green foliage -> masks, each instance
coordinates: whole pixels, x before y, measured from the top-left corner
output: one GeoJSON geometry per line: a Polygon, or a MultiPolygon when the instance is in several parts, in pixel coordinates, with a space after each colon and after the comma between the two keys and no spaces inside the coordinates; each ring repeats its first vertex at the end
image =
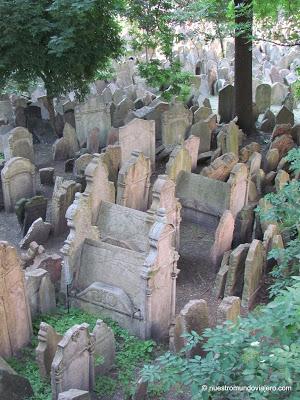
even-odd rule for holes
{"type": "Polygon", "coordinates": [[[298,277],[293,286],[281,292],[275,300],[255,313],[249,314],[247,318],[239,319],[236,325],[230,322],[212,329],[207,329],[201,338],[195,333],[189,336],[193,345],[199,340],[207,340],[203,346],[207,353],[205,357],[196,356],[188,360],[181,354],[167,353],[157,359],[158,364],[145,366],[143,372],[143,379],[153,384],[159,384],[167,391],[174,387],[191,395],[194,400],[223,399],[285,399],[296,400],[300,395],[300,278],[298,277]],[[235,385],[240,386],[292,386],[292,391],[246,392],[233,391],[227,392],[207,391],[207,387],[225,386],[231,386],[235,385]]]}
{"type": "MultiPolygon", "coordinates": [[[[130,395],[135,382],[138,369],[143,365],[143,362],[152,360],[155,347],[155,343],[151,340],[144,341],[132,336],[115,322],[111,320],[102,318],[112,329],[114,333],[116,341],[116,358],[115,365],[112,376],[101,376],[97,377],[95,387],[95,392],[100,395],[113,395],[117,390],[121,390],[126,396],[130,395]]],[[[51,392],[50,383],[42,381],[39,374],[38,367],[35,361],[35,349],[37,345],[37,335],[41,321],[51,325],[58,333],[63,334],[71,327],[76,324],[88,323],[91,332],[100,317],[95,316],[78,309],[72,308],[69,313],[64,308],[59,308],[56,314],[43,315],[33,321],[33,330],[34,336],[30,345],[22,351],[19,357],[15,357],[8,360],[9,364],[21,375],[29,379],[35,394],[31,400],[51,400],[51,392]]],[[[102,363],[102,360],[97,358],[94,363],[98,365],[102,363]]]]}
{"type": "Polygon", "coordinates": [[[141,77],[146,78],[148,83],[152,87],[159,88],[162,92],[162,96],[166,101],[170,101],[174,96],[178,96],[180,100],[185,101],[190,93],[190,86],[192,75],[188,72],[184,72],[181,70],[181,66],[178,61],[174,61],[169,67],[165,67],[157,60],[152,60],[147,63],[139,63],[139,70],[141,77]]]}
{"type": "Polygon", "coordinates": [[[121,0],[0,0],[0,30],[2,34],[0,45],[1,58],[0,63],[0,86],[2,90],[9,81],[15,81],[21,91],[26,90],[29,84],[38,80],[44,81],[48,97],[54,97],[72,90],[80,97],[84,96],[88,90],[88,85],[94,78],[96,71],[105,69],[111,57],[117,57],[121,50],[120,27],[116,17],[122,5],[121,0]]]}
{"type": "MultiPolygon", "coordinates": [[[[282,288],[290,286],[292,280],[292,276],[299,275],[300,261],[300,240],[299,236],[300,228],[300,181],[295,179],[283,187],[279,192],[266,195],[265,199],[270,206],[265,209],[257,206],[257,211],[262,221],[276,222],[284,235],[288,234],[291,239],[285,249],[274,249],[268,254],[268,258],[277,260],[277,264],[271,272],[271,276],[275,279],[270,288],[270,296],[272,297],[278,294],[282,288]]],[[[297,175],[300,173],[300,148],[290,150],[285,159],[291,164],[289,168],[291,172],[297,175]]]]}

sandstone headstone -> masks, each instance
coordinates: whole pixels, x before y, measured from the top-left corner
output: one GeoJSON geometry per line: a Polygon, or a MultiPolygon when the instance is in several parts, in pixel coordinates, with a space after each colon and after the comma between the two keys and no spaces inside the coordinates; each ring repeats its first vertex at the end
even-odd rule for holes
{"type": "Polygon", "coordinates": [[[2,190],[3,192],[4,204],[6,212],[12,212],[17,201],[23,198],[30,198],[35,196],[36,191],[35,172],[35,168],[33,164],[27,159],[19,157],[14,157],[7,162],[1,172],[2,190]]]}
{"type": "Polygon", "coordinates": [[[220,304],[217,309],[217,324],[221,324],[224,322],[229,320],[235,323],[240,314],[240,304],[241,302],[239,297],[234,296],[230,296],[228,297],[224,297],[224,298],[220,304]]]}
{"type": "Polygon", "coordinates": [[[232,85],[228,85],[219,91],[219,97],[218,112],[220,116],[220,123],[228,123],[232,120],[233,116],[234,93],[234,88],[232,85]]]}
{"type": "Polygon", "coordinates": [[[192,112],[184,107],[183,103],[176,103],[171,105],[169,110],[162,113],[161,124],[162,122],[162,144],[167,145],[182,144],[186,136],[188,130],[192,123],[192,112]]]}
{"type": "Polygon", "coordinates": [[[279,161],[279,152],[277,148],[273,148],[268,151],[266,155],[266,171],[269,172],[274,170],[277,168],[279,161]]]}
{"type": "Polygon", "coordinates": [[[211,256],[212,264],[217,271],[222,259],[225,252],[231,249],[232,242],[234,229],[234,219],[231,212],[228,210],[223,213],[216,231],[215,234],[214,242],[213,246],[211,250],[211,256]]]}
{"type": "MultiPolygon", "coordinates": [[[[176,352],[179,352],[187,343],[187,339],[181,335],[189,333],[193,331],[201,335],[205,329],[209,327],[208,313],[208,309],[207,304],[205,300],[190,300],[184,307],[180,312],[176,319],[175,324],[173,336],[170,343],[171,349],[176,352]]],[[[186,352],[186,356],[192,356],[200,352],[201,350],[200,344],[191,350],[186,352]]]]}
{"type": "Polygon", "coordinates": [[[57,348],[51,367],[51,378],[52,396],[53,400],[57,399],[59,394],[70,389],[76,389],[88,391],[92,391],[94,384],[94,336],[88,332],[88,324],[85,323],[80,325],[76,325],[71,328],[64,334],[63,338],[58,344],[57,348]]]}
{"type": "Polygon", "coordinates": [[[198,154],[200,145],[200,138],[192,135],[185,140],[183,145],[184,147],[189,153],[191,157],[192,165],[192,171],[194,171],[197,167],[198,154]]]}
{"type": "Polygon", "coordinates": [[[227,275],[229,267],[229,259],[231,252],[232,251],[228,251],[224,253],[219,271],[217,273],[213,289],[213,293],[216,297],[217,298],[223,298],[226,283],[227,275]]]}
{"type": "Polygon", "coordinates": [[[246,258],[249,250],[250,244],[240,244],[237,248],[233,250],[230,256],[229,263],[229,267],[227,275],[226,284],[224,294],[226,296],[236,296],[241,297],[243,288],[243,281],[245,268],[245,264],[246,258]]]}
{"type": "Polygon", "coordinates": [[[189,153],[183,146],[177,145],[171,154],[168,162],[166,165],[166,173],[175,183],[181,171],[191,172],[192,165],[192,161],[191,157],[189,153]]]}
{"type": "Polygon", "coordinates": [[[36,360],[39,367],[39,371],[42,378],[47,379],[50,377],[51,367],[52,362],[57,349],[58,344],[62,338],[62,335],[57,334],[57,332],[48,324],[44,322],[40,322],[40,328],[38,334],[38,345],[36,349],[36,360]]]}
{"type": "Polygon", "coordinates": [[[95,339],[95,350],[96,366],[95,370],[96,374],[104,374],[110,370],[114,364],[116,347],[115,342],[114,334],[112,330],[101,320],[97,320],[97,322],[93,330],[93,332],[95,339]],[[97,357],[101,357],[101,364],[97,366],[97,357]]]}
{"type": "Polygon", "coordinates": [[[19,375],[0,357],[0,396],[1,400],[22,400],[32,398],[34,395],[31,385],[28,379],[19,375]]]}
{"type": "Polygon", "coordinates": [[[201,120],[206,120],[212,113],[212,109],[204,106],[202,106],[198,108],[198,109],[194,114],[194,123],[195,123],[201,120]]]}
{"type": "Polygon", "coordinates": [[[267,84],[261,84],[256,88],[255,102],[258,109],[259,114],[265,112],[266,110],[270,108],[271,102],[271,86],[267,84]]]}
{"type": "Polygon", "coordinates": [[[283,170],[279,170],[276,176],[275,181],[275,187],[277,192],[281,190],[290,180],[290,176],[289,175],[286,171],[283,170]]]}
{"type": "Polygon", "coordinates": [[[291,124],[293,127],[294,123],[294,115],[292,111],[290,111],[284,104],[276,116],[276,124],[291,124]]]}
{"type": "Polygon", "coordinates": [[[260,286],[262,277],[264,272],[266,255],[263,245],[261,241],[255,239],[251,244],[245,261],[244,284],[242,296],[242,306],[247,307],[252,307],[255,297],[260,286]]]}
{"type": "Polygon", "coordinates": [[[128,112],[134,108],[134,104],[130,99],[126,98],[124,98],[117,106],[113,114],[112,123],[112,125],[116,128],[123,126],[125,122],[128,112]]]}
{"type": "Polygon", "coordinates": [[[33,140],[32,135],[26,128],[21,127],[17,127],[8,133],[7,142],[4,148],[4,155],[6,160],[15,157],[22,157],[28,159],[33,163],[34,161],[33,140]]]}
{"type": "Polygon", "coordinates": [[[74,166],[75,174],[80,176],[84,175],[85,170],[86,168],[93,158],[93,155],[89,154],[84,154],[75,160],[74,166]]]}
{"type": "MultiPolygon", "coordinates": [[[[44,220],[44,222],[46,218],[47,206],[47,199],[43,196],[35,196],[34,198],[28,199],[24,205],[24,214],[23,231],[23,235],[25,235],[34,222],[35,221],[40,218],[44,220]]],[[[41,245],[44,242],[40,242],[41,245]]]]}
{"type": "Polygon", "coordinates": [[[194,136],[199,137],[200,141],[199,149],[199,153],[203,153],[209,151],[211,148],[211,144],[212,130],[209,124],[208,120],[203,121],[201,120],[191,126],[190,135],[194,136]]]}
{"type": "Polygon", "coordinates": [[[288,152],[290,150],[294,147],[295,144],[293,140],[291,135],[285,134],[284,135],[278,136],[275,139],[271,144],[271,145],[270,149],[277,148],[278,150],[280,159],[285,156],[288,152]]]}
{"type": "Polygon", "coordinates": [[[40,182],[43,185],[53,185],[54,183],[54,177],[55,169],[52,167],[49,167],[40,169],[39,168],[40,182]]]}
{"type": "Polygon", "coordinates": [[[238,157],[233,153],[225,153],[220,157],[216,158],[209,166],[202,169],[201,174],[202,175],[210,178],[215,179],[222,181],[226,181],[230,174],[233,168],[238,162],[238,157]]]}
{"type": "Polygon", "coordinates": [[[264,132],[271,132],[274,128],[276,123],[275,116],[271,110],[267,110],[264,115],[263,118],[261,125],[261,130],[264,132]]]}
{"type": "Polygon", "coordinates": [[[63,134],[63,138],[62,136],[59,140],[58,138],[53,145],[53,159],[57,161],[62,160],[66,160],[70,158],[74,157],[79,148],[78,142],[75,129],[69,124],[67,122],[64,127],[63,134]]]}
{"type": "Polygon", "coordinates": [[[143,211],[146,211],[148,207],[149,194],[151,170],[150,159],[144,156],[142,152],[133,151],[130,159],[124,163],[119,173],[117,186],[118,186],[116,203],[128,208],[132,208],[143,211]]]}
{"type": "Polygon", "coordinates": [[[28,248],[29,244],[34,241],[40,244],[45,244],[47,241],[49,237],[52,226],[50,223],[44,222],[42,218],[39,218],[33,222],[24,238],[22,239],[20,243],[20,247],[24,249],[28,248]]]}
{"type": "Polygon", "coordinates": [[[87,149],[90,154],[98,153],[100,144],[100,129],[98,128],[93,128],[88,132],[87,139],[87,149]]]}
{"type": "Polygon", "coordinates": [[[31,318],[29,306],[27,299],[25,287],[24,275],[21,269],[20,261],[15,248],[10,246],[7,242],[0,242],[0,285],[1,289],[0,302],[0,356],[6,357],[10,357],[23,347],[29,342],[32,332],[31,318]]]}

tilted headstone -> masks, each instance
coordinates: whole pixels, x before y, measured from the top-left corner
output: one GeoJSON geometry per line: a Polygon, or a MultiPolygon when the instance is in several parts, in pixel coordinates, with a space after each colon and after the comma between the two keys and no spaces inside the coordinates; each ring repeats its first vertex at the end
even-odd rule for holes
{"type": "MultiPolygon", "coordinates": [[[[43,196],[35,196],[34,198],[28,199],[24,205],[24,216],[23,231],[23,235],[25,235],[28,231],[33,222],[40,218],[41,218],[45,221],[46,217],[47,207],[47,199],[43,196]]],[[[41,245],[44,242],[40,242],[41,245]]]]}
{"type": "Polygon", "coordinates": [[[1,318],[0,331],[0,356],[6,357],[10,357],[22,348],[27,345],[30,340],[32,332],[32,328],[30,310],[27,298],[25,286],[24,274],[21,268],[20,260],[14,247],[10,246],[7,242],[0,242],[0,285],[1,289],[0,294],[0,314],[1,318]]]}
{"type": "Polygon", "coordinates": [[[115,359],[116,346],[115,341],[114,334],[111,328],[106,325],[102,320],[97,320],[96,324],[93,330],[93,334],[95,338],[95,364],[96,362],[95,370],[96,374],[104,374],[109,371],[112,367],[114,363],[115,359]],[[101,358],[99,365],[97,362],[97,358],[101,358]]]}
{"type": "Polygon", "coordinates": [[[12,212],[17,201],[23,198],[30,198],[36,195],[36,180],[35,167],[30,160],[24,158],[18,157],[14,157],[9,160],[5,165],[1,172],[2,187],[4,202],[5,212],[12,212]]]}
{"type": "Polygon", "coordinates": [[[265,263],[266,257],[265,250],[261,241],[255,239],[251,244],[245,261],[244,284],[242,296],[242,306],[247,307],[251,307],[255,299],[257,292],[260,287],[262,278],[265,268],[265,263]]]}
{"type": "Polygon", "coordinates": [[[151,172],[150,159],[144,156],[142,152],[133,151],[130,159],[126,162],[123,165],[119,172],[117,187],[117,198],[116,203],[128,208],[132,208],[143,211],[146,211],[148,207],[149,196],[150,180],[151,172]]]}
{"type": "Polygon", "coordinates": [[[75,156],[76,152],[79,150],[79,146],[75,130],[70,124],[66,123],[63,130],[63,137],[57,139],[53,145],[53,159],[57,161],[62,160],[66,160],[75,156]]]}
{"type": "Polygon", "coordinates": [[[236,322],[236,321],[240,314],[240,307],[241,301],[239,297],[233,296],[227,296],[229,297],[224,297],[224,298],[220,304],[217,309],[217,324],[221,324],[224,322],[230,320],[228,321],[236,322]]]}
{"type": "Polygon", "coordinates": [[[224,294],[227,276],[228,271],[229,267],[229,260],[231,252],[232,251],[228,251],[224,253],[219,271],[217,273],[213,289],[213,293],[216,297],[217,298],[223,298],[224,294]]]}
{"type": "Polygon", "coordinates": [[[237,296],[241,297],[243,288],[243,283],[245,267],[245,263],[246,259],[250,246],[249,244],[242,244],[232,251],[229,260],[229,267],[227,275],[225,290],[224,295],[227,296],[237,296]]]}
{"type": "Polygon", "coordinates": [[[233,153],[225,153],[220,157],[216,158],[209,166],[202,169],[201,174],[202,175],[212,179],[216,179],[222,181],[226,181],[235,165],[237,164],[239,160],[237,156],[233,153]]]}
{"type": "Polygon", "coordinates": [[[267,84],[259,84],[256,90],[255,98],[255,102],[258,109],[259,114],[263,113],[264,112],[268,109],[270,108],[271,102],[271,86],[267,84]]]}
{"type": "Polygon", "coordinates": [[[192,112],[184,107],[183,103],[177,103],[170,105],[169,111],[165,111],[162,115],[162,143],[165,145],[171,145],[182,144],[185,139],[188,130],[192,123],[192,112]]]}
{"type": "Polygon", "coordinates": [[[62,338],[62,335],[60,335],[48,324],[44,322],[40,322],[40,328],[38,334],[38,345],[36,349],[36,360],[39,368],[40,376],[44,379],[50,378],[51,366],[53,360],[57,349],[58,344],[62,338]]]}
{"type": "Polygon", "coordinates": [[[191,135],[198,137],[199,137],[200,141],[199,149],[199,153],[208,152],[211,148],[211,144],[212,130],[210,126],[210,124],[208,120],[201,120],[192,125],[190,132],[190,136],[191,135]]]}
{"type": "Polygon", "coordinates": [[[58,344],[57,348],[51,367],[51,378],[52,396],[53,400],[58,398],[59,393],[72,389],[78,389],[88,391],[92,391],[94,386],[94,352],[95,340],[94,335],[89,333],[88,328],[88,324],[84,323],[80,325],[75,325],[66,332],[61,340],[58,344]]]}
{"type": "Polygon", "coordinates": [[[232,85],[228,85],[219,91],[219,97],[218,112],[220,116],[220,123],[228,123],[232,120],[233,116],[234,94],[234,88],[232,85]]]}
{"type": "Polygon", "coordinates": [[[190,170],[194,171],[197,167],[198,154],[200,145],[200,138],[193,135],[190,135],[184,142],[183,144],[184,148],[188,151],[191,157],[192,163],[192,169],[190,170]]]}
{"type": "Polygon", "coordinates": [[[84,154],[75,160],[74,169],[75,174],[80,176],[84,175],[85,170],[87,166],[91,161],[93,159],[93,155],[89,154],[84,154]]]}
{"type": "Polygon", "coordinates": [[[31,242],[36,242],[40,244],[45,244],[47,241],[49,237],[52,227],[51,223],[44,222],[42,218],[37,218],[39,219],[35,220],[29,228],[26,234],[19,244],[21,248],[25,249],[29,246],[31,242]]]}
{"type": "Polygon", "coordinates": [[[177,179],[177,178],[182,171],[189,172],[191,172],[192,166],[192,159],[188,151],[185,147],[178,145],[177,145],[171,154],[168,162],[166,165],[166,173],[175,183],[177,179]]]}
{"type": "Polygon", "coordinates": [[[295,119],[293,112],[284,105],[282,107],[276,116],[276,123],[277,125],[282,124],[291,124],[293,127],[295,119]]]}
{"type": "Polygon", "coordinates": [[[231,249],[232,242],[234,229],[234,219],[232,213],[227,209],[222,215],[218,226],[215,232],[214,244],[211,250],[211,256],[212,264],[216,271],[219,267],[222,259],[225,252],[231,249]]]}
{"type": "Polygon", "coordinates": [[[32,135],[26,128],[20,127],[15,128],[7,134],[7,142],[4,148],[4,154],[6,161],[14,157],[22,157],[28,159],[32,162],[34,162],[34,158],[33,141],[32,135]]]}

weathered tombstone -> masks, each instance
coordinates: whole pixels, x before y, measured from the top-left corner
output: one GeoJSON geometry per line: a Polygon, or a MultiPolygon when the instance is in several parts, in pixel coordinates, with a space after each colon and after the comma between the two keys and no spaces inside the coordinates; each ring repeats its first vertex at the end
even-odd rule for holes
{"type": "Polygon", "coordinates": [[[231,121],[227,126],[226,129],[225,144],[226,152],[229,153],[231,152],[238,156],[239,152],[239,129],[235,122],[231,121]]]}
{"type": "Polygon", "coordinates": [[[34,159],[33,143],[32,134],[28,130],[22,127],[15,128],[7,134],[7,142],[4,148],[4,154],[6,161],[14,157],[22,157],[28,159],[33,163],[34,159]]]}
{"type": "Polygon", "coordinates": [[[23,198],[30,198],[35,196],[36,190],[36,185],[35,166],[27,159],[19,157],[14,157],[7,162],[1,172],[2,186],[5,210],[7,212],[12,212],[17,201],[23,198]]]}
{"type": "Polygon", "coordinates": [[[192,160],[190,155],[188,151],[183,146],[177,145],[171,154],[168,162],[166,165],[166,173],[175,183],[181,171],[191,172],[192,164],[192,160]]]}
{"type": "Polygon", "coordinates": [[[217,324],[221,324],[224,322],[229,320],[235,323],[240,314],[240,306],[241,302],[239,297],[233,296],[227,296],[229,297],[224,297],[224,298],[220,304],[217,309],[217,324]]]}
{"type": "Polygon", "coordinates": [[[74,167],[74,171],[76,175],[80,176],[84,175],[85,170],[86,168],[93,158],[93,155],[89,154],[84,154],[75,160],[74,167]]]}
{"type": "Polygon", "coordinates": [[[0,356],[6,357],[10,357],[23,347],[26,346],[30,339],[32,333],[31,316],[26,294],[24,276],[23,272],[21,268],[20,261],[15,248],[11,246],[6,242],[0,242],[0,284],[1,288],[0,301],[0,356]]]}
{"type": "Polygon", "coordinates": [[[58,395],[58,400],[90,400],[90,395],[88,391],[86,391],[75,389],[70,389],[70,390],[63,392],[58,395]]]}
{"type": "Polygon", "coordinates": [[[147,120],[154,120],[155,122],[155,134],[156,140],[157,140],[161,139],[162,135],[162,114],[169,109],[169,104],[161,101],[160,100],[157,104],[146,106],[140,109],[135,111],[134,114],[135,117],[140,119],[141,118],[147,120]]]}
{"type": "Polygon", "coordinates": [[[110,327],[101,320],[97,320],[96,324],[93,330],[93,334],[95,338],[95,362],[96,360],[95,373],[98,374],[104,374],[109,371],[112,367],[114,363],[115,357],[115,346],[116,348],[114,334],[110,327]],[[101,357],[101,363],[97,366],[97,357],[101,357]]]}
{"type": "Polygon", "coordinates": [[[56,160],[66,160],[70,158],[74,157],[79,148],[78,142],[75,129],[70,125],[71,124],[66,123],[63,130],[63,137],[57,139],[53,145],[53,159],[56,160]]]}
{"type": "Polygon", "coordinates": [[[0,357],[0,392],[1,400],[22,400],[32,398],[34,394],[29,380],[24,377],[17,374],[9,365],[4,359],[0,357]]]}
{"type": "Polygon", "coordinates": [[[53,226],[53,232],[55,235],[59,235],[67,230],[67,222],[65,216],[66,212],[68,208],[72,203],[74,199],[76,192],[80,191],[80,185],[76,184],[76,182],[69,180],[64,181],[62,178],[58,177],[56,178],[55,187],[53,193],[51,207],[51,222],[53,226]]]}
{"type": "Polygon", "coordinates": [[[254,219],[254,211],[252,206],[247,205],[240,210],[236,217],[235,222],[235,227],[233,241],[234,247],[235,247],[242,243],[248,243],[251,241],[253,229],[254,219]]]}
{"type": "Polygon", "coordinates": [[[274,105],[281,105],[285,98],[288,93],[288,87],[283,84],[284,83],[277,82],[273,84],[271,88],[271,104],[274,105]]]}
{"type": "Polygon", "coordinates": [[[203,153],[211,150],[211,144],[212,130],[208,120],[204,120],[204,121],[200,120],[191,127],[190,134],[194,136],[199,137],[200,141],[199,149],[199,153],[203,153]]]}
{"type": "Polygon", "coordinates": [[[183,103],[176,103],[171,105],[170,104],[170,109],[162,114],[162,144],[167,145],[182,144],[185,139],[188,130],[192,123],[192,112],[184,107],[183,103]]]}
{"type": "Polygon", "coordinates": [[[188,151],[191,157],[192,165],[192,169],[190,170],[194,171],[197,167],[198,154],[199,150],[200,142],[200,138],[193,135],[191,135],[185,140],[183,144],[184,148],[188,151]]]}
{"type": "Polygon", "coordinates": [[[284,105],[282,107],[276,116],[276,123],[277,125],[284,124],[291,124],[293,127],[294,123],[294,116],[293,112],[284,105]]]}
{"type": "Polygon", "coordinates": [[[34,198],[28,199],[24,205],[24,214],[23,231],[23,235],[25,235],[33,223],[35,221],[40,218],[41,218],[45,221],[46,217],[47,207],[47,199],[43,196],[35,196],[34,198]]]}
{"type": "Polygon", "coordinates": [[[224,294],[226,296],[237,296],[241,297],[243,288],[243,281],[245,266],[245,262],[248,252],[250,245],[248,244],[240,244],[237,248],[233,250],[230,256],[229,263],[229,267],[226,282],[224,294]]]}
{"type": "Polygon", "coordinates": [[[88,332],[88,324],[85,323],[80,325],[76,325],[71,328],[64,334],[63,338],[58,344],[56,352],[51,367],[51,378],[52,396],[53,400],[58,398],[59,393],[72,389],[77,389],[91,391],[94,386],[94,336],[88,332]]]}
{"type": "Polygon", "coordinates": [[[276,123],[275,116],[271,110],[267,110],[264,115],[263,118],[261,125],[261,130],[264,132],[271,132],[274,128],[276,123]]]}
{"type": "Polygon", "coordinates": [[[93,129],[97,128],[99,129],[98,133],[99,141],[101,147],[105,146],[106,144],[107,135],[111,127],[111,123],[110,108],[109,104],[103,103],[100,95],[95,97],[91,97],[84,103],[80,104],[75,107],[75,111],[76,132],[80,146],[82,146],[87,140],[89,134],[93,129]]]}
{"type": "Polygon", "coordinates": [[[275,178],[275,187],[277,192],[281,190],[290,180],[290,176],[289,175],[286,171],[282,170],[279,170],[275,178]]]}
{"type": "Polygon", "coordinates": [[[217,298],[223,298],[226,283],[227,275],[229,267],[229,259],[231,252],[232,251],[228,251],[224,253],[220,268],[218,272],[217,273],[213,289],[213,293],[216,297],[217,298]]]}
{"type": "Polygon", "coordinates": [[[54,183],[54,177],[55,169],[52,167],[47,167],[49,168],[45,168],[39,169],[40,181],[41,185],[53,185],[54,183]]]}
{"type": "Polygon", "coordinates": [[[151,166],[154,171],[155,165],[155,124],[153,120],[147,121],[139,119],[134,119],[124,126],[119,129],[119,143],[121,147],[121,164],[123,165],[126,161],[130,159],[132,151],[136,150],[142,152],[145,157],[149,157],[151,161],[151,166]]]}
{"type": "Polygon", "coordinates": [[[266,257],[265,250],[261,241],[255,239],[251,244],[245,261],[244,284],[243,288],[242,299],[242,306],[250,308],[253,304],[255,297],[260,286],[265,267],[265,263],[266,257]]]}
{"type": "Polygon", "coordinates": [[[125,124],[125,120],[129,111],[133,109],[134,108],[134,104],[130,99],[126,98],[125,98],[118,104],[117,104],[116,108],[113,114],[112,120],[112,124],[115,128],[119,128],[125,124]]]}
{"type": "Polygon", "coordinates": [[[270,108],[271,102],[271,86],[267,84],[259,84],[256,90],[255,98],[255,102],[258,109],[259,114],[263,113],[264,112],[268,109],[270,108]]]}
{"type": "Polygon", "coordinates": [[[222,181],[226,181],[235,165],[237,164],[239,160],[237,156],[233,153],[226,153],[221,156],[215,159],[209,166],[202,169],[201,174],[202,175],[212,179],[216,179],[222,181]]]}
{"type": "Polygon", "coordinates": [[[148,207],[149,194],[151,170],[150,159],[144,156],[142,152],[133,151],[130,159],[126,162],[123,165],[119,172],[117,187],[117,198],[116,203],[125,206],[123,207],[133,208],[142,211],[146,211],[148,207]]]}
{"type": "Polygon", "coordinates": [[[38,345],[36,349],[36,360],[39,367],[40,376],[44,379],[50,378],[51,366],[53,360],[57,349],[58,344],[62,338],[62,335],[57,334],[57,333],[51,326],[44,322],[40,322],[40,328],[38,334],[38,345]]]}
{"type": "Polygon", "coordinates": [[[98,153],[100,144],[100,129],[98,128],[93,128],[88,132],[87,139],[87,149],[90,154],[98,153]]]}
{"type": "Polygon", "coordinates": [[[50,223],[44,222],[42,218],[37,218],[32,224],[29,228],[25,236],[20,242],[19,246],[23,249],[29,248],[28,247],[32,241],[36,242],[40,244],[45,244],[47,241],[49,237],[52,226],[50,223]]]}
{"type": "Polygon", "coordinates": [[[279,161],[279,152],[277,148],[269,149],[266,155],[266,171],[269,172],[274,170],[277,168],[279,161]]]}
{"type": "Polygon", "coordinates": [[[232,85],[228,85],[219,91],[219,95],[218,112],[220,116],[220,123],[228,123],[233,119],[233,115],[234,93],[234,88],[232,85]]]}
{"type": "Polygon", "coordinates": [[[204,106],[202,106],[198,108],[194,114],[194,123],[195,123],[201,120],[206,120],[212,113],[212,109],[204,106]]]}
{"type": "Polygon", "coordinates": [[[220,264],[222,259],[225,252],[231,249],[232,242],[234,229],[234,219],[232,213],[227,209],[223,214],[220,220],[219,224],[215,233],[214,243],[211,250],[211,259],[213,267],[217,270],[220,264]]]}
{"type": "MultiPolygon", "coordinates": [[[[172,333],[171,331],[170,344],[171,350],[178,352],[187,344],[187,339],[181,335],[193,332],[194,331],[200,335],[201,335],[205,329],[209,327],[208,313],[208,309],[206,301],[201,299],[202,300],[192,300],[188,302],[180,312],[175,321],[175,325],[172,333]]],[[[201,344],[198,344],[196,347],[186,352],[187,357],[191,357],[201,352],[201,344]]]]}

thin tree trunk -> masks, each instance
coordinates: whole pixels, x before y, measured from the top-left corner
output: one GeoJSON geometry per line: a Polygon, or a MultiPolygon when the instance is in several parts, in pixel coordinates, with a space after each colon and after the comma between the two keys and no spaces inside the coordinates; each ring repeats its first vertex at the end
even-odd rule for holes
{"type": "Polygon", "coordinates": [[[50,122],[53,132],[56,136],[58,136],[56,128],[56,122],[54,106],[53,101],[53,97],[49,96],[47,96],[47,102],[46,107],[49,113],[50,122]]]}
{"type": "Polygon", "coordinates": [[[253,123],[252,110],[253,106],[252,101],[252,38],[251,40],[252,32],[252,23],[253,17],[252,0],[235,0],[235,6],[238,7],[242,5],[249,7],[246,12],[241,15],[236,10],[236,16],[235,21],[237,25],[236,29],[235,44],[235,113],[238,118],[238,125],[245,133],[249,135],[253,128],[253,123]]]}

